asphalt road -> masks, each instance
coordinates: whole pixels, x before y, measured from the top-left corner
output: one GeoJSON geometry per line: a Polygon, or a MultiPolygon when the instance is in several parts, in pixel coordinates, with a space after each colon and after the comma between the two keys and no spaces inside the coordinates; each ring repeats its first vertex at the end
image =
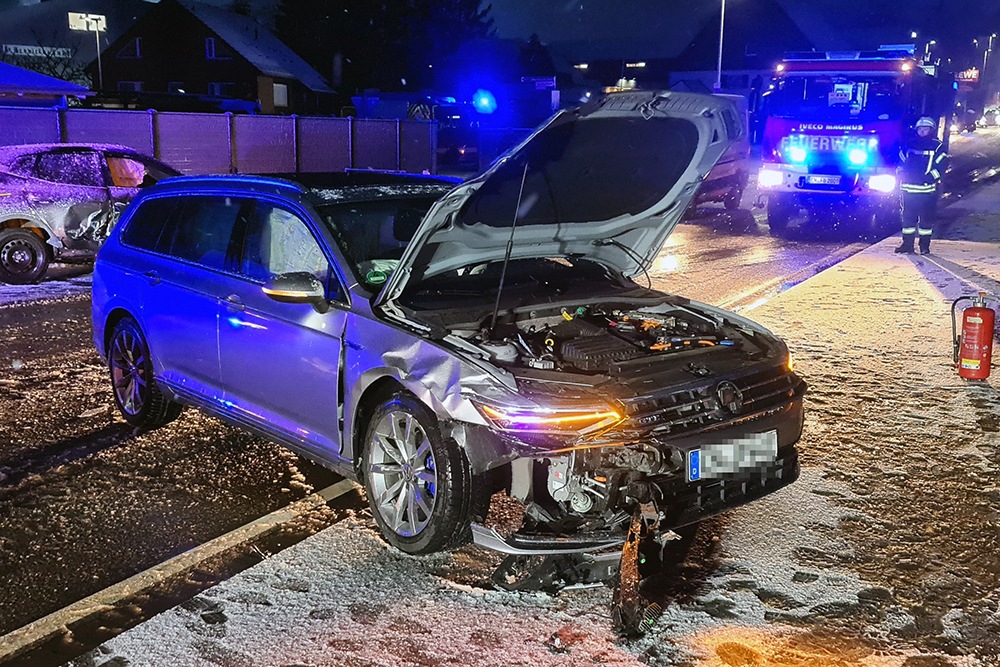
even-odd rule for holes
{"type": "MultiPolygon", "coordinates": [[[[152,433],[135,434],[114,413],[106,368],[92,346],[88,295],[83,287],[58,300],[37,300],[0,307],[0,455],[0,572],[0,636],[283,506],[335,481],[337,477],[277,446],[189,409],[172,425],[152,433]]],[[[843,230],[804,225],[784,239],[770,236],[761,210],[750,208],[755,194],[748,190],[741,210],[729,214],[717,205],[705,205],[677,227],[650,273],[649,281],[658,288],[747,313],[772,296],[865,247],[873,239],[843,230]]],[[[1000,132],[959,137],[952,145],[954,158],[948,196],[959,197],[996,176],[1000,158],[1000,132]]],[[[304,532],[324,528],[323,520],[313,522],[304,532]]],[[[233,564],[219,561],[215,567],[221,572],[233,564]]]]}

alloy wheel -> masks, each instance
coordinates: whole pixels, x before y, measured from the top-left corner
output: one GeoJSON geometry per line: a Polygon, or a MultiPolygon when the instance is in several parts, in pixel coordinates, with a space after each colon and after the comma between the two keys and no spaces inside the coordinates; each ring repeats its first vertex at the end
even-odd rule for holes
{"type": "Polygon", "coordinates": [[[145,392],[147,384],[146,369],[146,358],[144,345],[134,332],[127,330],[120,330],[113,340],[110,356],[112,378],[115,395],[122,409],[129,415],[137,415],[145,406],[145,392]]]}
{"type": "Polygon", "coordinates": [[[399,536],[410,537],[420,533],[430,522],[435,506],[438,481],[431,444],[423,427],[414,415],[404,411],[390,411],[381,418],[372,434],[370,465],[368,473],[371,489],[375,497],[375,506],[384,522],[399,536]]]}

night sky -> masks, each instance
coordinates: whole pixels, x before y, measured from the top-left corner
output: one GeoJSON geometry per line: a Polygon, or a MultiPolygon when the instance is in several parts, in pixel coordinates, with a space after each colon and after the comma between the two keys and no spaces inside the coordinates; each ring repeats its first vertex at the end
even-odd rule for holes
{"type": "MultiPolygon", "coordinates": [[[[897,38],[908,42],[911,29],[919,32],[919,40],[934,39],[954,50],[972,50],[971,38],[1000,30],[1000,0],[774,0],[785,9],[819,49],[860,49],[878,46],[870,42],[897,38]]],[[[721,0],[483,0],[491,4],[498,36],[505,38],[526,38],[535,33],[546,43],[566,41],[589,42],[597,46],[603,42],[653,43],[667,39],[685,39],[686,32],[677,28],[686,21],[700,23],[716,12],[721,0]]],[[[250,0],[266,24],[272,19],[277,0],[250,0]]],[[[0,10],[19,4],[33,4],[39,0],[0,0],[0,10]]],[[[741,2],[762,2],[771,0],[725,0],[730,8],[741,2]]],[[[208,0],[211,4],[226,6],[231,0],[208,0]]]]}

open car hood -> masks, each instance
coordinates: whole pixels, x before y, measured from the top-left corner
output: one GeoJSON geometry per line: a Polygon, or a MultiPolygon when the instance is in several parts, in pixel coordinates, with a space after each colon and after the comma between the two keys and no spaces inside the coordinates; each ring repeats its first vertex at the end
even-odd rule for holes
{"type": "Polygon", "coordinates": [[[746,131],[733,102],[720,97],[687,93],[644,91],[610,95],[590,105],[558,113],[493,164],[487,171],[453,190],[431,207],[375,304],[385,304],[418,287],[421,280],[503,259],[511,241],[510,259],[574,257],[596,261],[632,277],[647,270],[695,194],[698,187],[722,153],[746,131]]]}

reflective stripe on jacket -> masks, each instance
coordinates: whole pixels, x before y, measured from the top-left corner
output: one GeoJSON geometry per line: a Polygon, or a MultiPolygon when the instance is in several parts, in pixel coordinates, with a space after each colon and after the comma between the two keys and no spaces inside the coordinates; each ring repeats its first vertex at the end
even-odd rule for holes
{"type": "Polygon", "coordinates": [[[933,193],[946,167],[948,155],[944,152],[942,143],[933,137],[918,137],[913,139],[903,146],[900,152],[900,189],[905,192],[916,193],[933,193]]]}

